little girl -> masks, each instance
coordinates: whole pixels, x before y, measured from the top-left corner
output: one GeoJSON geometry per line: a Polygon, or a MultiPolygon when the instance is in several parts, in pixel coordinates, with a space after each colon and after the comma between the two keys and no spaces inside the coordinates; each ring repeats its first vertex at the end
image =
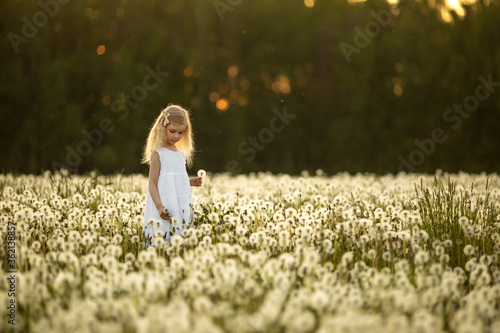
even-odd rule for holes
{"type": "Polygon", "coordinates": [[[193,207],[190,186],[202,186],[202,177],[196,177],[189,179],[186,169],[186,165],[191,167],[194,151],[193,135],[188,111],[177,105],[168,105],[160,114],[155,121],[149,133],[143,154],[142,163],[149,163],[150,167],[143,227],[145,236],[153,238],[153,233],[159,229],[151,222],[151,218],[160,222],[159,230],[165,235],[166,240],[170,241],[172,234],[181,234],[183,228],[189,227],[193,220],[193,207]]]}

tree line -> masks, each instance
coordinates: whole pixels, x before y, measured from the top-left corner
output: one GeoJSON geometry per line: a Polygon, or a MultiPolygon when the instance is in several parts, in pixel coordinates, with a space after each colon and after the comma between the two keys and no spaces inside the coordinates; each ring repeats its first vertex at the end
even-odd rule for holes
{"type": "Polygon", "coordinates": [[[37,173],[62,168],[81,173],[96,169],[102,172],[146,173],[148,168],[139,162],[149,128],[161,109],[170,103],[183,105],[191,111],[197,150],[193,170],[200,168],[213,172],[247,173],[253,171],[297,173],[321,169],[330,174],[343,171],[378,173],[450,171],[495,172],[500,169],[500,135],[497,129],[500,100],[500,8],[498,1],[481,0],[463,7],[463,12],[447,10],[443,1],[403,0],[396,4],[380,0],[351,3],[344,0],[289,1],[277,0],[230,1],[226,0],[153,0],[145,2],[122,0],[99,2],[88,0],[42,0],[36,1],[5,1],[0,4],[2,34],[0,108],[2,158],[0,168],[3,172],[37,173]]]}

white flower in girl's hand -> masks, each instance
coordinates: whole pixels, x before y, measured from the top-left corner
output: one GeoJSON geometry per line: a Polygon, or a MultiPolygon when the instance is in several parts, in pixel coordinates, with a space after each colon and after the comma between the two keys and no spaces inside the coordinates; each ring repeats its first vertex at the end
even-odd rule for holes
{"type": "Polygon", "coordinates": [[[165,215],[169,215],[168,209],[167,208],[163,208],[163,212],[165,215]]]}
{"type": "Polygon", "coordinates": [[[206,171],[202,169],[200,169],[197,173],[198,177],[202,177],[202,178],[206,176],[206,171]]]}

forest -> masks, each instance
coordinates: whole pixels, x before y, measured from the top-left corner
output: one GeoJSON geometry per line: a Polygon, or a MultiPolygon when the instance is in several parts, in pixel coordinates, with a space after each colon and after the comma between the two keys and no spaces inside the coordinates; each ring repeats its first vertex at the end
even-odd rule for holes
{"type": "Polygon", "coordinates": [[[2,1],[0,71],[1,171],[38,174],[63,168],[81,174],[94,170],[104,173],[147,173],[148,167],[139,161],[150,126],[161,110],[172,102],[190,109],[197,151],[191,173],[200,168],[214,173],[229,172],[234,174],[264,171],[293,174],[323,172],[333,174],[341,172],[385,174],[398,172],[433,173],[438,169],[448,172],[497,172],[500,168],[500,133],[498,129],[500,104],[500,6],[497,0],[466,1],[456,8],[441,0],[414,0],[349,2],[345,0],[150,0],[144,1],[122,0],[42,0],[36,1],[2,1]]]}

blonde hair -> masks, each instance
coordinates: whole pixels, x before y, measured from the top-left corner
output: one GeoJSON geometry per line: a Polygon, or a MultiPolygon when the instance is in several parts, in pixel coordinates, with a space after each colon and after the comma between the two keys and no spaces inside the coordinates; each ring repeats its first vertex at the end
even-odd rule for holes
{"type": "Polygon", "coordinates": [[[143,151],[143,155],[141,163],[146,164],[150,163],[150,159],[153,152],[164,145],[166,142],[166,125],[169,123],[174,123],[187,126],[180,140],[176,144],[177,148],[183,151],[186,156],[186,162],[188,166],[192,166],[194,151],[194,144],[192,128],[190,118],[189,111],[177,105],[169,105],[164,109],[163,109],[152,125],[143,151]]]}

